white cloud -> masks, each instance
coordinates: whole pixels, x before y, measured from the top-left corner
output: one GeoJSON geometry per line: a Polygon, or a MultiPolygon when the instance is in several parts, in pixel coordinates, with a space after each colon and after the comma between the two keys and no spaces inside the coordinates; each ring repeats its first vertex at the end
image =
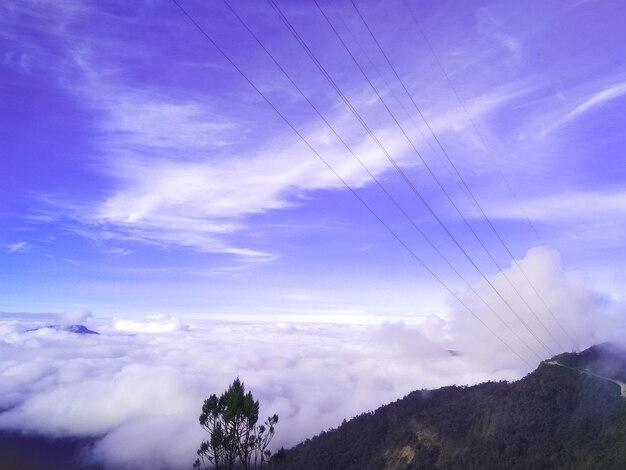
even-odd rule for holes
{"type": "MultiPolygon", "coordinates": [[[[551,221],[578,221],[607,220],[626,216],[626,191],[572,191],[520,201],[528,217],[533,220],[550,222],[551,221]]],[[[492,207],[489,212],[491,217],[500,218],[521,218],[525,217],[518,205],[497,205],[492,207]]]]}
{"type": "Polygon", "coordinates": [[[17,243],[6,245],[5,246],[8,252],[11,253],[24,252],[29,250],[29,245],[25,242],[17,242],[17,243]]]}
{"type": "MultiPolygon", "coordinates": [[[[301,204],[301,197],[311,191],[344,189],[343,184],[296,136],[277,139],[245,154],[225,158],[209,157],[205,142],[211,142],[211,129],[229,129],[227,124],[211,124],[212,115],[197,105],[154,101],[134,95],[129,103],[117,107],[106,126],[112,132],[108,146],[126,148],[105,167],[106,174],[116,182],[116,190],[104,200],[92,206],[74,208],[77,218],[99,230],[108,226],[110,238],[125,237],[135,240],[248,256],[272,258],[270,254],[247,248],[232,246],[227,240],[232,234],[246,230],[245,217],[273,210],[286,209],[301,204]],[[148,130],[153,114],[162,107],[168,111],[164,114],[158,113],[161,131],[148,130]],[[157,153],[146,158],[137,148],[157,147],[157,153]],[[176,129],[172,137],[164,128],[176,129]]],[[[323,127],[312,126],[305,134],[310,142],[352,188],[357,188],[371,183],[371,178],[358,161],[323,127]]],[[[378,176],[390,168],[391,164],[384,155],[351,121],[347,112],[334,119],[348,131],[343,137],[356,142],[352,147],[361,160],[374,175],[378,176]]],[[[393,128],[378,129],[377,134],[395,160],[402,165],[414,165],[418,163],[407,141],[393,128]]],[[[430,123],[437,132],[462,131],[467,124],[467,118],[458,110],[439,110],[430,123]]],[[[511,91],[497,90],[491,94],[477,99],[472,106],[475,117],[487,113],[512,97],[511,91]]],[[[418,130],[407,125],[409,134],[417,134],[418,130]]],[[[124,91],[117,91],[116,95],[124,97],[124,91]]]]}
{"type": "Polygon", "coordinates": [[[64,326],[70,325],[83,324],[87,322],[92,316],[92,312],[87,309],[77,309],[64,312],[57,317],[57,323],[64,326]]]}
{"type": "Polygon", "coordinates": [[[568,123],[580,117],[594,109],[604,104],[614,100],[626,94],[626,82],[622,82],[593,94],[592,96],[585,98],[583,102],[570,111],[568,112],[550,126],[543,130],[541,134],[544,136],[550,133],[568,123]]]}
{"type": "MultiPolygon", "coordinates": [[[[519,205],[513,202],[495,198],[488,201],[483,207],[490,219],[519,220],[525,221],[527,217],[532,221],[561,226],[557,236],[566,241],[570,239],[576,242],[578,246],[584,241],[594,247],[611,246],[615,244],[620,244],[626,234],[626,192],[619,190],[570,190],[539,197],[521,199],[519,205]],[[524,208],[523,212],[520,205],[524,208]]],[[[479,213],[475,212],[473,216],[480,217],[479,213]]]]}
{"type": "MultiPolygon", "coordinates": [[[[475,296],[468,293],[463,297],[464,302],[506,342],[527,360],[533,361],[536,356],[530,350],[543,357],[548,354],[535,337],[544,342],[553,353],[562,352],[559,344],[565,348],[573,348],[570,338],[582,348],[602,340],[599,328],[609,320],[598,295],[581,272],[562,272],[559,252],[543,248],[533,248],[527,252],[526,257],[506,270],[506,275],[531,308],[526,305],[512,288],[502,272],[491,277],[490,281],[526,324],[528,330],[486,282],[482,281],[476,289],[505,322],[500,321],[495,314],[475,296]],[[509,325],[518,334],[519,340],[504,323],[509,325]],[[533,285],[545,302],[533,291],[533,285]],[[531,281],[532,285],[526,280],[525,275],[531,281]]],[[[502,343],[498,341],[467,312],[458,305],[453,305],[450,335],[461,350],[473,356],[479,361],[488,361],[490,357],[505,364],[515,357],[502,343]]]]}
{"type": "Polygon", "coordinates": [[[126,92],[113,99],[120,90],[110,89],[97,83],[91,83],[90,88],[100,88],[94,99],[97,103],[102,96],[101,107],[107,111],[108,117],[101,129],[105,134],[117,137],[115,142],[109,142],[116,151],[123,153],[125,149],[140,149],[145,152],[157,153],[162,151],[177,152],[171,158],[187,160],[198,157],[200,151],[208,152],[229,143],[230,139],[234,139],[237,131],[242,131],[237,124],[224,118],[207,106],[191,102],[164,101],[146,94],[136,92],[126,92]]]}
{"type": "Polygon", "coordinates": [[[155,315],[153,316],[149,316],[142,320],[118,319],[114,319],[112,326],[114,330],[125,332],[144,333],[161,333],[186,330],[188,326],[183,324],[178,318],[171,316],[155,315]]]}

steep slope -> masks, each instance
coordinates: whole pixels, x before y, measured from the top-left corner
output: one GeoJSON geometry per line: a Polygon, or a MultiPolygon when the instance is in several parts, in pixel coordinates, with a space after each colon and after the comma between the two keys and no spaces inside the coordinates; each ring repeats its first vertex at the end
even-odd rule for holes
{"type": "Polygon", "coordinates": [[[60,439],[51,439],[40,436],[26,435],[4,431],[0,431],[0,470],[103,470],[100,466],[82,463],[80,457],[87,447],[93,444],[93,439],[66,438],[60,439]]]}
{"type": "Polygon", "coordinates": [[[283,469],[389,469],[626,469],[626,398],[620,397],[620,387],[608,379],[623,380],[626,374],[626,354],[611,345],[594,346],[580,354],[563,354],[552,359],[567,367],[543,363],[532,373],[515,383],[493,382],[470,387],[447,387],[432,391],[416,391],[402,399],[346,422],[337,429],[323,433],[287,451],[285,460],[276,468],[283,469]],[[575,369],[586,370],[592,374],[582,373],[575,369]]]}

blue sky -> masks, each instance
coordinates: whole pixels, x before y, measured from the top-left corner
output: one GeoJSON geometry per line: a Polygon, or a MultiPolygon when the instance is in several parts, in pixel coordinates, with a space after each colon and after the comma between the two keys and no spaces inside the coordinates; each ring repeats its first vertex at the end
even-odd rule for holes
{"type": "MultiPolygon", "coordinates": [[[[342,320],[444,313],[451,297],[374,218],[170,1],[96,2],[4,1],[0,16],[0,202],[0,311],[49,312],[85,308],[104,316],[163,313],[235,318],[249,316],[274,319],[287,314],[342,320]]],[[[560,251],[565,268],[583,271],[600,290],[621,298],[625,281],[623,240],[626,233],[625,147],[626,67],[623,60],[625,5],[607,1],[532,1],[521,4],[494,1],[408,2],[480,134],[476,132],[402,1],[355,3],[456,167],[516,259],[540,244],[560,251]]],[[[184,7],[355,191],[454,292],[465,285],[420,236],[222,2],[180,1],[184,7]]],[[[305,94],[412,219],[472,284],[482,278],[407,186],[266,2],[232,1],[232,5],[305,94]]],[[[370,128],[484,274],[493,275],[500,270],[484,252],[312,2],[282,1],[278,5],[370,128]]],[[[512,261],[451,171],[436,142],[375,45],[350,2],[319,2],[410,140],[502,268],[512,261]]]]}

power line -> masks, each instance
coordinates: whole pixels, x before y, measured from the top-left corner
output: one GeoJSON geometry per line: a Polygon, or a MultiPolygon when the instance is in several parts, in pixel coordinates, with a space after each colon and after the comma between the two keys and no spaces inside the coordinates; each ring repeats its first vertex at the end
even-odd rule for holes
{"type": "Polygon", "coordinates": [[[429,50],[435,59],[447,82],[457,99],[477,136],[478,136],[483,146],[487,151],[494,163],[503,181],[504,181],[519,207],[525,216],[527,221],[532,229],[538,241],[543,242],[535,226],[530,219],[523,206],[520,202],[508,180],[501,169],[493,152],[486,142],[481,133],[478,129],[471,115],[467,109],[456,88],[453,84],[447,72],[420,24],[406,0],[402,0],[412,19],[429,50]]]}
{"type": "MultiPolygon", "coordinates": [[[[425,165],[431,175],[471,232],[497,268],[501,271],[507,282],[539,323],[558,346],[559,348],[564,349],[560,342],[553,334],[522,295],[487,247],[460,210],[445,188],[431,169],[428,164],[422,157],[417,149],[413,146],[415,151],[425,165]]],[[[478,203],[455,166],[444,147],[418,106],[401,78],[363,16],[355,4],[353,0],[350,1],[364,25],[407,95],[420,116],[433,136],[439,147],[461,180],[464,186],[474,201],[482,211],[478,203]]],[[[367,78],[365,73],[347,46],[315,0],[316,4],[329,23],[352,58],[363,74],[367,78]]],[[[389,108],[385,106],[398,126],[402,129],[401,125],[394,116],[389,108]]],[[[375,91],[377,91],[369,79],[367,80],[375,91]]],[[[404,131],[402,131],[406,138],[410,140],[404,131]]],[[[377,93],[379,97],[384,104],[382,97],[377,93]]],[[[552,350],[546,349],[552,354],[552,350]]]]}
{"type": "Polygon", "coordinates": [[[442,159],[437,151],[423,131],[421,126],[416,121],[413,115],[406,107],[393,88],[388,82],[383,73],[381,72],[376,64],[370,57],[356,37],[349,25],[344,20],[334,7],[330,0],[327,4],[350,36],[368,62],[394,99],[419,132],[431,151],[435,154],[446,169],[449,175],[453,178],[455,177],[452,171],[446,162],[442,159]]]}
{"type": "Polygon", "coordinates": [[[358,162],[382,191],[418,232],[435,251],[446,263],[463,281],[467,286],[492,312],[513,335],[541,360],[541,358],[535,352],[488,303],[471,285],[465,278],[451,263],[447,258],[424,232],[419,228],[411,217],[388,191],[375,175],[368,168],[353,150],[349,144],[345,141],[330,122],[324,116],[319,109],[302,90],[291,76],[278,61],[272,53],[267,48],[260,39],[227,0],[222,0],[242,25],[255,40],[276,66],[306,101],[348,151],[358,162]]]}
{"type": "MultiPolygon", "coordinates": [[[[320,70],[342,98],[348,107],[366,130],[370,136],[383,152],[388,159],[405,182],[425,206],[456,245],[475,268],[481,275],[507,307],[540,345],[551,355],[554,354],[541,338],[536,335],[530,327],[495,287],[474,261],[460,244],[435,212],[392,157],[386,149],[342,92],[311,50],[273,0],[268,0],[268,2],[274,9],[283,22],[320,70]]],[[[348,48],[348,50],[355,63],[383,104],[393,119],[399,124],[378,92],[351,53],[348,48]]],[[[408,136],[407,139],[413,147],[417,154],[421,158],[419,151],[414,147],[408,136]]],[[[323,10],[316,4],[326,19],[323,10]]],[[[329,22],[330,26],[335,31],[333,25],[329,22]]],[[[400,125],[401,132],[406,135],[400,125]]],[[[342,37],[338,36],[341,42],[342,37]]],[[[422,158],[425,165],[428,166],[422,158]]]]}
{"type": "Polygon", "coordinates": [[[469,312],[493,335],[509,349],[514,354],[528,366],[532,367],[531,365],[479,317],[470,307],[442,281],[395,232],[388,224],[384,222],[368,204],[359,196],[310,143],[295,127],[289,120],[267,97],[217,43],[211,37],[177,0],[171,0],[194,26],[235,69],[257,93],[280,117],[285,123],[328,168],[357,199],[387,230],[409,253],[426,270],[469,312]]]}
{"type": "MultiPolygon", "coordinates": [[[[534,338],[550,355],[555,355],[549,347],[530,327],[498,290],[460,244],[410,180],[385,148],[341,91],[334,81],[284,14],[278,5],[272,0],[267,0],[283,22],[320,70],[342,98],[348,107],[363,126],[413,192],[422,202],[455,244],[490,286],[507,307],[534,338]]],[[[355,63],[378,97],[398,126],[416,153],[421,159],[443,191],[447,196],[447,191],[443,187],[410,139],[389,108],[350,51],[346,46],[343,40],[316,1],[314,0],[318,8],[352,58],[355,63]]],[[[448,198],[470,229],[476,235],[471,227],[455,205],[453,200],[448,195],[448,198]]],[[[484,244],[483,248],[490,254],[484,244]]],[[[482,244],[481,240],[477,237],[478,241],[482,244]]]]}
{"type": "MultiPolygon", "coordinates": [[[[380,51],[410,100],[424,121],[435,140],[457,175],[473,201],[480,211],[484,219],[508,253],[517,267],[521,270],[523,275],[530,284],[530,281],[519,265],[508,247],[484,211],[471,190],[468,186],[439,139],[416,103],[411,94],[379,42],[365,19],[353,0],[350,1],[353,7],[380,51]]],[[[517,289],[506,273],[492,255],[469,224],[457,208],[457,210],[481,245],[485,250],[494,263],[502,272],[506,280],[536,319],[561,349],[565,349],[539,317],[535,311],[517,289]]]]}
{"type": "MultiPolygon", "coordinates": [[[[501,178],[505,183],[510,193],[518,206],[521,210],[538,241],[544,243],[512,187],[508,179],[502,170],[492,149],[486,142],[482,134],[479,130],[473,118],[469,112],[435,50],[406,0],[402,0],[419,32],[433,57],[434,57],[448,84],[469,121],[474,132],[477,136],[493,162],[501,178]]],[[[576,350],[579,349],[578,345],[566,330],[548,304],[543,296],[536,288],[527,275],[524,269],[521,267],[504,242],[501,240],[507,251],[526,280],[557,324],[570,341],[576,350]]],[[[496,235],[500,239],[499,234],[479,206],[481,211],[496,235]]]]}

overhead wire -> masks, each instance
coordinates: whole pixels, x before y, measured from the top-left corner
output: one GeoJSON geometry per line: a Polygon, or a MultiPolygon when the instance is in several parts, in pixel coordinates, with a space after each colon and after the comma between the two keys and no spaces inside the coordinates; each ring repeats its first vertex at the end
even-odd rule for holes
{"type": "MultiPolygon", "coordinates": [[[[316,5],[347,51],[380,100],[383,104],[404,136],[427,169],[430,174],[470,231],[494,264],[501,272],[511,287],[539,323],[558,346],[559,348],[563,348],[559,341],[542,321],[511,280],[506,272],[500,265],[482,240],[468,221],[443,185],[439,180],[419,151],[414,145],[393,113],[368,77],[332,23],[316,0],[314,0],[316,5]]],[[[453,164],[435,133],[423,114],[410,95],[406,87],[398,75],[390,61],[352,0],[351,1],[353,6],[390,66],[421,117],[433,136],[449,162],[456,169],[453,164]]],[[[525,327],[530,330],[530,328],[522,318],[514,310],[510,304],[487,278],[487,277],[468,255],[471,262],[497,293],[510,310],[514,312],[516,316],[525,327]]],[[[550,348],[538,337],[536,338],[550,354],[554,354],[550,348]]],[[[467,192],[470,189],[465,185],[467,192]]]]}
{"type": "Polygon", "coordinates": [[[180,3],[178,0],[171,0],[192,24],[230,64],[255,91],[274,111],[282,120],[296,135],[339,180],[351,193],[383,226],[393,237],[397,242],[401,244],[410,255],[431,275],[473,316],[495,337],[508,349],[529,367],[532,367],[530,363],[514,349],[496,332],[488,325],[432,270],[427,266],[415,252],[367,203],[336,171],[329,163],[291,122],[262,91],[206,31],[180,3]]]}
{"type": "MultiPolygon", "coordinates": [[[[405,7],[408,11],[411,18],[431,54],[434,58],[446,81],[460,105],[474,132],[489,155],[506,187],[525,217],[535,236],[540,243],[545,244],[525,209],[521,203],[509,181],[502,170],[492,149],[487,143],[460,95],[453,83],[447,71],[427,36],[420,23],[413,11],[409,6],[406,0],[402,0],[405,7]]],[[[580,350],[578,344],[567,331],[545,299],[528,276],[524,269],[517,261],[510,251],[507,245],[501,240],[502,243],[527,282],[550,314],[556,323],[572,344],[576,350],[580,350]]],[[[498,238],[501,239],[500,235],[484,213],[481,207],[477,204],[485,218],[498,238]]]]}
{"type": "MultiPolygon", "coordinates": [[[[562,345],[545,323],[541,319],[529,303],[519,291],[506,272],[499,263],[463,214],[448,192],[417,149],[413,144],[412,146],[414,150],[427,169],[429,173],[452,205],[459,216],[494,264],[502,273],[507,282],[534,317],[557,345],[559,348],[564,349],[562,345]]],[[[408,96],[437,143],[439,147],[461,180],[465,188],[473,199],[473,195],[451,160],[442,144],[425,117],[417,105],[403,82],[365,20],[352,0],[350,1],[373,39],[408,96]]],[[[316,0],[314,0],[318,8],[325,18],[363,75],[367,78],[366,74],[339,34],[334,26],[316,0]]],[[[368,81],[385,107],[401,130],[406,139],[411,143],[410,139],[393,113],[385,104],[383,99],[369,79],[368,81]]]]}
{"type": "MultiPolygon", "coordinates": [[[[477,270],[507,307],[534,338],[550,355],[554,354],[550,348],[532,329],[504,297],[487,277],[439,217],[434,211],[418,190],[372,131],[349,101],[343,94],[334,81],[292,25],[273,0],[268,0],[288,28],[296,38],[337,91],[353,113],[361,123],[406,183],[420,200],[464,255],[477,270]]],[[[372,88],[411,146],[432,174],[432,171],[412,142],[408,137],[376,88],[348,49],[353,60],[372,88]]],[[[328,22],[328,19],[315,0],[314,1],[328,22]]],[[[332,23],[329,23],[336,35],[337,33],[332,23]]],[[[338,37],[343,44],[342,37],[338,37]]],[[[445,189],[440,185],[445,194],[445,189]]]]}
{"type": "Polygon", "coordinates": [[[431,43],[420,24],[413,11],[409,6],[406,0],[402,0],[408,12],[420,34],[443,74],[447,83],[451,89],[469,121],[472,128],[483,146],[490,156],[501,178],[505,183],[518,206],[522,212],[531,228],[537,240],[543,243],[543,240],[514,191],[508,179],[502,170],[490,146],[486,142],[482,134],[479,130],[473,118],[469,112],[464,102],[461,98],[448,73],[431,43]]]}
{"type": "MultiPolygon", "coordinates": [[[[274,0],[267,0],[288,29],[341,97],[357,119],[364,127],[372,139],[381,150],[405,182],[419,199],[464,255],[481,275],[507,307],[530,334],[550,355],[555,355],[551,349],[533,330],[492,283],[431,207],[405,173],[396,162],[347,98],[336,84],[333,79],[288,19],[274,0]]],[[[427,168],[429,167],[393,114],[371,81],[349,49],[347,49],[353,60],[380,100],[405,136],[416,153],[422,160],[427,168]]],[[[329,23],[336,35],[337,33],[332,24],[325,15],[318,3],[314,0],[318,8],[329,23]]],[[[445,193],[447,193],[441,184],[435,179],[445,193]]],[[[342,38],[337,36],[344,45],[342,38]]],[[[464,217],[456,208],[462,218],[464,217]]]]}
{"type": "Polygon", "coordinates": [[[222,0],[242,25],[254,39],[281,72],[315,112],[346,149],[367,173],[387,197],[431,247],[445,262],[474,294],[479,298],[511,333],[534,354],[541,359],[536,353],[517,333],[467,280],[454,266],[442,252],[420,228],[411,217],[363,162],[348,143],[344,140],[334,127],[305,93],[275,57],[268,49],[258,36],[232,6],[228,0],[222,0]]]}
{"type": "Polygon", "coordinates": [[[342,17],[337,11],[331,2],[328,2],[328,5],[331,9],[343,27],[348,33],[353,41],[357,46],[362,54],[366,59],[378,77],[383,83],[386,89],[391,95],[396,103],[400,106],[404,113],[411,121],[420,134],[420,135],[433,154],[437,156],[451,177],[454,178],[454,174],[448,164],[440,156],[436,149],[432,144],[425,134],[422,128],[415,119],[413,114],[407,108],[394,89],[385,77],[376,64],[370,57],[356,37],[349,25],[344,21],[342,17]]]}
{"type": "MultiPolygon", "coordinates": [[[[419,107],[385,51],[373,32],[368,23],[353,0],[349,0],[373,40],[408,97],[422,119],[444,155],[454,170],[470,197],[481,213],[481,215],[511,258],[514,264],[519,267],[519,264],[493,224],[484,211],[473,193],[462,176],[438,137],[419,107]]],[[[509,284],[535,318],[548,333],[555,343],[563,350],[565,349],[558,339],[554,335],[541,319],[525,298],[521,294],[506,272],[500,265],[458,209],[445,190],[444,191],[448,198],[473,234],[479,242],[494,264],[498,267],[509,284]]],[[[530,284],[530,281],[524,272],[522,273],[530,284]]]]}

